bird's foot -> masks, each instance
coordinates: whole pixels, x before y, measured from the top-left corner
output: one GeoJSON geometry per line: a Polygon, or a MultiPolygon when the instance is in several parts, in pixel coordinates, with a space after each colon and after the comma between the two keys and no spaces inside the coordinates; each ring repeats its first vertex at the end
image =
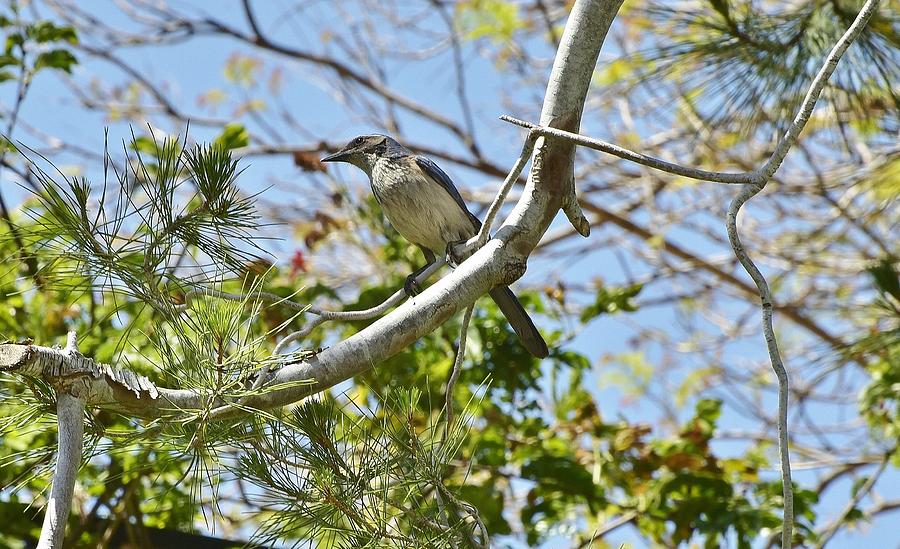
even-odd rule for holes
{"type": "Polygon", "coordinates": [[[453,267],[457,266],[464,261],[465,257],[460,255],[456,253],[456,248],[464,245],[468,241],[464,240],[459,240],[452,242],[448,243],[446,250],[446,256],[448,264],[453,267]]]}
{"type": "Polygon", "coordinates": [[[422,289],[420,285],[416,279],[418,273],[414,273],[409,275],[406,279],[403,287],[406,294],[410,297],[412,297],[421,293],[422,289]]]}

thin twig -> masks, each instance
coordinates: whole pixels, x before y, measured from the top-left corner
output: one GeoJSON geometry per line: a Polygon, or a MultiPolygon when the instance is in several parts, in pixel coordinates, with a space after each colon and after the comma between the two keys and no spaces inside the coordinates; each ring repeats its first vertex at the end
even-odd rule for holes
{"type": "Polygon", "coordinates": [[[835,519],[824,529],[820,535],[816,545],[817,549],[823,548],[837,532],[844,520],[871,490],[882,474],[896,449],[896,447],[884,455],[877,469],[855,493],[835,519]]]}
{"type": "MultiPolygon", "coordinates": [[[[379,305],[367,309],[354,311],[330,311],[307,306],[288,300],[275,294],[263,292],[258,296],[259,300],[272,302],[316,315],[317,317],[300,330],[290,333],[279,341],[272,353],[273,358],[285,354],[285,350],[293,343],[306,337],[316,328],[327,321],[335,320],[348,321],[365,320],[382,315],[402,301],[407,295],[405,291],[400,289],[379,305]]],[[[252,386],[253,391],[260,389],[268,379],[273,364],[277,364],[278,360],[266,360],[257,375],[252,386]]],[[[243,406],[252,394],[248,394],[231,404],[226,404],[213,409],[209,413],[209,420],[216,419],[233,408],[243,406]]],[[[418,283],[424,282],[445,265],[445,259],[441,258],[437,260],[415,278],[418,283]]],[[[209,289],[204,289],[197,292],[224,299],[239,301],[246,301],[246,296],[209,289]]],[[[190,302],[186,301],[185,306],[190,302]]]]}
{"type": "Polygon", "coordinates": [[[853,23],[832,49],[813,81],[791,125],[764,166],[753,173],[761,175],[762,179],[743,188],[729,205],[726,221],[728,236],[735,255],[757,286],[761,300],[763,330],[770,361],[778,382],[778,436],[783,488],[784,508],[782,535],[782,547],[791,547],[794,521],[793,490],[791,477],[787,419],[788,408],[789,378],[778,348],[773,323],[773,298],[767,281],[748,255],[740,240],[737,227],[737,216],[742,206],[764,188],[798,138],[809,118],[825,84],[835,69],[840,58],[877,10],[880,0],[868,0],[862,8],[853,23]]]}
{"type": "MultiPolygon", "coordinates": [[[[368,309],[355,311],[334,311],[322,309],[288,299],[280,295],[268,292],[254,292],[252,296],[227,292],[210,288],[198,288],[187,292],[184,297],[185,303],[176,306],[174,311],[181,312],[190,308],[195,297],[206,296],[226,300],[243,302],[248,301],[248,297],[253,297],[254,300],[273,304],[293,310],[319,316],[323,320],[343,320],[348,321],[369,319],[382,314],[401,301],[406,295],[405,291],[400,290],[391,295],[388,299],[376,306],[368,309]]],[[[420,283],[426,280],[445,264],[445,259],[439,259],[415,279],[420,283]]]]}
{"type": "Polygon", "coordinates": [[[733,184],[743,184],[757,182],[760,178],[760,174],[753,172],[730,173],[724,172],[715,172],[683,166],[654,157],[626,149],[617,145],[593,138],[547,126],[540,126],[506,115],[501,115],[501,120],[526,128],[540,136],[551,137],[568,141],[575,144],[610,154],[614,156],[662,171],[699,180],[733,184]]]}
{"type": "Polygon", "coordinates": [[[500,119],[529,129],[529,136],[534,134],[561,139],[662,171],[695,179],[721,183],[746,185],[729,205],[726,221],[728,236],[735,255],[756,284],[762,304],[763,330],[772,367],[778,381],[778,435],[783,487],[784,507],[782,547],[790,547],[792,536],[794,512],[787,428],[787,416],[789,381],[777,344],[773,324],[773,300],[767,281],[749,257],[740,240],[736,224],[740,207],[763,189],[795,143],[806,124],[824,87],[844,53],[861,32],[878,7],[880,0],[868,0],[848,29],[831,50],[810,86],[793,121],[769,158],[760,168],[749,172],[733,173],[707,171],[683,166],[629,150],[604,141],[549,127],[536,125],[505,115],[500,119]]]}
{"type": "Polygon", "coordinates": [[[455,385],[461,373],[462,365],[466,349],[467,337],[467,333],[474,307],[474,303],[465,310],[460,331],[459,345],[454,362],[452,372],[447,382],[445,398],[445,412],[446,418],[444,434],[444,440],[448,439],[454,414],[453,409],[453,393],[455,385]]]}
{"type": "Polygon", "coordinates": [[[578,547],[578,549],[583,549],[592,547],[594,542],[601,539],[606,535],[615,530],[635,520],[638,515],[637,511],[630,511],[606,523],[593,532],[591,538],[581,543],[578,547]]]}
{"type": "MultiPolygon", "coordinates": [[[[370,319],[383,314],[392,307],[400,303],[407,295],[405,291],[400,289],[379,305],[367,309],[355,311],[330,311],[309,307],[306,311],[319,317],[299,331],[291,333],[281,340],[272,353],[276,355],[283,353],[285,348],[290,344],[309,335],[313,329],[326,321],[332,320],[351,321],[370,319]]],[[[415,278],[416,282],[421,283],[426,280],[438,270],[445,265],[445,259],[441,258],[437,260],[415,278]]]]}
{"type": "Polygon", "coordinates": [[[782,538],[782,547],[791,547],[793,520],[793,493],[791,476],[787,422],[789,379],[778,348],[773,325],[773,299],[767,281],[750,258],[743,246],[738,233],[736,223],[738,213],[743,204],[762,190],[765,184],[758,184],[745,186],[728,207],[726,224],[729,239],[735,256],[757,285],[761,300],[763,332],[771,364],[778,382],[778,435],[783,487],[784,511],[782,538]]]}
{"type": "Polygon", "coordinates": [[[489,237],[491,227],[501,208],[509,192],[530,158],[538,136],[536,133],[529,131],[524,142],[522,150],[518,158],[506,177],[497,194],[487,211],[484,221],[477,235],[477,248],[482,247],[487,241],[489,237]]]}
{"type": "Polygon", "coordinates": [[[474,520],[481,534],[481,546],[486,549],[490,547],[490,539],[488,531],[485,526],[476,507],[470,503],[460,500],[448,489],[444,486],[442,482],[438,482],[436,485],[438,492],[442,494],[452,503],[456,506],[462,509],[466,509],[469,513],[470,517],[474,520]]]}

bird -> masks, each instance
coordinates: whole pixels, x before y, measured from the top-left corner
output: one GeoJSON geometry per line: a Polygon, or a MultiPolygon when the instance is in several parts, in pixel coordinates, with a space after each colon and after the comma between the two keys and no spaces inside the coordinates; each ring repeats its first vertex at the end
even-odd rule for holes
{"type": "MultiPolygon", "coordinates": [[[[419,247],[428,263],[407,277],[404,288],[410,297],[419,291],[415,277],[448,252],[448,246],[475,236],[482,226],[480,220],[469,211],[462,197],[450,177],[433,160],[416,154],[389,136],[377,134],[357,136],[338,151],[322,158],[321,162],[344,162],[356,166],[368,176],[373,193],[389,222],[406,240],[419,247]]],[[[526,350],[535,357],[542,358],[549,356],[547,344],[515,295],[508,286],[501,285],[490,289],[489,294],[506,318],[526,350]]]]}

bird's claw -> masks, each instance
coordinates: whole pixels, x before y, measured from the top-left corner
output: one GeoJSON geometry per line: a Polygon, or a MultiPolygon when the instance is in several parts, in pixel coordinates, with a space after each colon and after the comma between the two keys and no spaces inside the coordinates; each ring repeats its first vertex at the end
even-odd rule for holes
{"type": "Polygon", "coordinates": [[[409,275],[406,279],[403,287],[406,294],[410,297],[420,294],[422,290],[420,285],[416,279],[416,273],[409,275]]]}
{"type": "Polygon", "coordinates": [[[461,240],[457,241],[448,243],[446,250],[446,256],[448,264],[454,267],[459,265],[464,259],[455,253],[455,249],[456,247],[466,243],[466,240],[461,240]]]}

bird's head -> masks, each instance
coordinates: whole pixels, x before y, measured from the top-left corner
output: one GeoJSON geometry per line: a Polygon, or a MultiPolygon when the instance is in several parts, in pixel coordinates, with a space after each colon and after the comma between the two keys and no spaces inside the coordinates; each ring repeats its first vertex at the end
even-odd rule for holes
{"type": "Polygon", "coordinates": [[[359,136],[351,140],[348,144],[338,151],[321,159],[322,162],[347,162],[358,167],[369,174],[377,159],[386,156],[394,156],[406,154],[411,154],[405,148],[390,137],[383,135],[373,134],[359,136]]]}

